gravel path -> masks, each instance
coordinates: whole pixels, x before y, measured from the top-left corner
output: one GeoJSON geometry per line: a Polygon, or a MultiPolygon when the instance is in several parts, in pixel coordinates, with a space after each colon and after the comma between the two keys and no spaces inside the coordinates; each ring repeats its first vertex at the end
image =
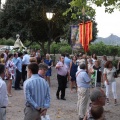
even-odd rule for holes
{"type": "MultiPolygon", "coordinates": [[[[48,114],[50,115],[51,120],[78,120],[78,117],[76,109],[77,101],[77,93],[70,93],[70,89],[69,86],[66,90],[66,101],[61,100],[57,100],[55,94],[56,94],[57,86],[56,71],[53,67],[53,72],[52,70],[53,76],[51,78],[51,105],[47,113],[48,114]]],[[[8,108],[7,106],[7,120],[23,120],[24,116],[24,106],[25,108],[24,101],[24,97],[23,90],[19,91],[15,91],[13,88],[13,97],[8,98],[10,103],[8,108]]],[[[114,102],[113,99],[110,99],[110,104],[105,106],[105,115],[107,119],[108,120],[120,120],[120,90],[119,92],[120,84],[120,78],[117,78],[117,87],[118,101],[118,105],[116,106],[114,106],[114,102]]],[[[112,94],[111,93],[111,98],[113,98],[112,94]]]]}

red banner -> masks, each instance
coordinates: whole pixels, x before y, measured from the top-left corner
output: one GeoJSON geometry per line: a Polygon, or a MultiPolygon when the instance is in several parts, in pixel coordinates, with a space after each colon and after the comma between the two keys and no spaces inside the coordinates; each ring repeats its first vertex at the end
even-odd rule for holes
{"type": "Polygon", "coordinates": [[[89,44],[92,39],[92,23],[93,22],[89,21],[85,23],[80,23],[79,26],[79,36],[80,42],[85,52],[88,52],[89,48],[89,44]]]}
{"type": "Polygon", "coordinates": [[[79,37],[81,45],[84,46],[84,25],[85,24],[81,23],[79,25],[79,37]]]}

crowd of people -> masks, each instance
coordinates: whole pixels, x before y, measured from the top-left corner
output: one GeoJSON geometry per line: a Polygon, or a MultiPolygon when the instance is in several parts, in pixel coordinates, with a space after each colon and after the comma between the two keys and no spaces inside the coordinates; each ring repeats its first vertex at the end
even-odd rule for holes
{"type": "Polygon", "coordinates": [[[110,88],[111,86],[112,90],[114,100],[114,104],[116,107],[117,103],[117,99],[116,84],[116,80],[115,80],[120,69],[119,68],[120,65],[119,64],[120,62],[118,62],[118,66],[117,68],[113,65],[112,61],[108,60],[107,61],[107,56],[103,55],[102,58],[103,59],[98,59],[95,53],[90,56],[86,56],[86,54],[74,55],[70,58],[68,54],[64,55],[65,54],[61,55],[61,56],[59,61],[55,67],[57,69],[58,89],[56,93],[57,100],[58,99],[66,100],[65,95],[65,90],[67,86],[67,81],[70,81],[70,90],[71,94],[77,91],[78,97],[77,107],[79,118],[79,120],[87,120],[91,118],[91,120],[100,118],[103,120],[105,120],[104,111],[103,107],[105,104],[105,100],[109,105],[109,98],[110,88]],[[88,101],[90,97],[95,97],[95,102],[91,98],[92,103],[90,105],[90,111],[87,113],[91,113],[90,114],[90,117],[88,117],[86,112],[88,101]],[[90,92],[90,87],[91,89],[96,88],[93,92],[94,94],[90,95],[91,91],[90,92]],[[99,116],[95,115],[98,113],[98,115],[101,111],[101,115],[99,116]],[[101,88],[105,88],[105,93],[104,92],[101,88]],[[75,91],[73,89],[75,86],[75,91]],[[97,96],[98,92],[100,94],[97,96]],[[61,95],[60,93],[61,91],[61,95]]]}
{"type": "MultiPolygon", "coordinates": [[[[61,55],[55,66],[57,73],[58,87],[56,93],[56,98],[59,100],[66,100],[65,93],[66,95],[66,89],[68,86],[69,81],[70,83],[70,93],[77,93],[78,95],[77,107],[79,118],[79,120],[87,120],[100,119],[105,120],[104,110],[103,106],[105,105],[105,100],[109,105],[109,99],[110,87],[112,87],[112,91],[114,100],[114,105],[117,105],[116,81],[115,79],[119,70],[120,62],[118,62],[118,68],[115,68],[110,60],[107,60],[107,56],[104,55],[101,60],[97,58],[96,54],[92,54],[91,57],[81,53],[77,55],[73,55],[70,57],[68,53],[61,55]],[[87,111],[87,105],[90,98],[91,102],[87,111]],[[105,87],[105,94],[102,88],[102,87],[105,87]]],[[[5,50],[5,52],[0,54],[0,120],[6,120],[6,108],[8,104],[8,97],[13,97],[12,91],[12,87],[16,90],[20,90],[24,89],[24,94],[26,102],[24,111],[25,115],[24,120],[39,120],[41,116],[45,116],[46,112],[50,105],[50,90],[51,82],[50,77],[52,74],[53,61],[50,56],[50,54],[46,54],[45,57],[41,57],[40,50],[32,51],[29,55],[26,51],[24,52],[17,52],[13,54],[10,53],[9,50],[5,50]]]]}

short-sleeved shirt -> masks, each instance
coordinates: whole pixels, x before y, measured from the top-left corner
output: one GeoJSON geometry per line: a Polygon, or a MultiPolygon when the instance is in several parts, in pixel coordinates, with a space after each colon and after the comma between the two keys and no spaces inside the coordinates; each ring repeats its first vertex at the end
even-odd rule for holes
{"type": "Polygon", "coordinates": [[[77,86],[80,87],[89,88],[90,87],[89,82],[90,82],[90,78],[86,71],[81,69],[80,70],[76,72],[76,78],[77,86]]]}
{"type": "Polygon", "coordinates": [[[62,63],[60,60],[56,65],[57,66],[63,66],[57,69],[57,74],[61,75],[62,76],[66,76],[68,72],[68,68],[69,69],[67,65],[62,63]]]}
{"type": "Polygon", "coordinates": [[[116,72],[116,68],[114,66],[110,71],[108,68],[104,68],[104,72],[102,73],[106,74],[107,78],[109,82],[114,82],[115,81],[114,74],[116,72]]]}
{"type": "Polygon", "coordinates": [[[64,63],[66,64],[69,69],[70,67],[70,65],[71,59],[70,59],[67,57],[64,58],[64,63]]]}

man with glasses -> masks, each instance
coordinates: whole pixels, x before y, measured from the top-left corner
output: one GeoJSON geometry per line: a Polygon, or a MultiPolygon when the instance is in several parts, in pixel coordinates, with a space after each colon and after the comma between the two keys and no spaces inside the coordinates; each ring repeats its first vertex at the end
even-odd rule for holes
{"type": "Polygon", "coordinates": [[[39,68],[38,73],[40,77],[44,78],[46,73],[48,69],[48,65],[44,63],[40,63],[39,66],[39,68]]]}

